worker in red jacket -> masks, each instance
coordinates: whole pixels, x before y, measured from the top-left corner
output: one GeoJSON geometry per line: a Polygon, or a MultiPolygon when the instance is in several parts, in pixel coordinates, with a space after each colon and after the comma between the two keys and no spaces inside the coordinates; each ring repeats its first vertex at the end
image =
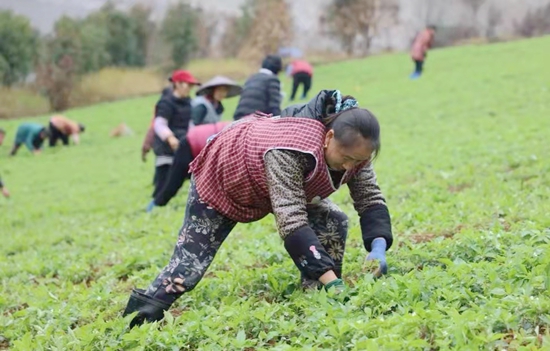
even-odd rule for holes
{"type": "Polygon", "coordinates": [[[303,85],[302,99],[306,99],[312,83],[313,68],[311,64],[305,60],[301,59],[295,59],[287,68],[287,73],[292,77],[293,81],[292,94],[291,92],[290,101],[293,101],[300,85],[303,85]]]}
{"type": "Polygon", "coordinates": [[[415,64],[415,71],[411,74],[410,79],[418,79],[421,75],[423,71],[424,62],[426,58],[428,49],[432,47],[434,39],[436,28],[435,26],[430,26],[425,29],[419,33],[415,39],[411,49],[411,57],[415,64]]]}

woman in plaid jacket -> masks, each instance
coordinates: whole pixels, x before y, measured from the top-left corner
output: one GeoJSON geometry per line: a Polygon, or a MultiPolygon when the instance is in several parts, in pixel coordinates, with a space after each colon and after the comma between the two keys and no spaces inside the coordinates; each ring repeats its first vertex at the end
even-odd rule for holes
{"type": "Polygon", "coordinates": [[[314,115],[308,116],[308,107],[294,107],[285,113],[293,117],[272,117],[265,115],[255,115],[244,118],[230,125],[212,139],[190,166],[192,176],[184,222],[171,260],[146,291],[137,289],[132,292],[124,315],[138,311],[131,323],[131,327],[147,321],[157,321],[178,297],[194,288],[204,275],[219,248],[236,224],[257,221],[270,213],[274,214],[285,248],[301,273],[304,286],[321,285],[328,289],[334,287],[338,293],[344,289],[341,275],[349,218],[327,197],[347,182],[356,209],[359,213],[364,245],[370,253],[367,259],[379,260],[377,275],[386,272],[385,251],[392,243],[390,216],[376,179],[371,162],[380,150],[380,129],[377,119],[368,110],[358,108],[357,103],[352,97],[342,97],[339,91],[323,91],[312,100],[314,115]]]}

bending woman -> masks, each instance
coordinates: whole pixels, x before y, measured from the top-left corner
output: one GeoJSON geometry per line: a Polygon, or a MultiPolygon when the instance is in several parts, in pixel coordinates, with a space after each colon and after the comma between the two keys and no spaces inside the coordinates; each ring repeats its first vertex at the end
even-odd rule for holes
{"type": "Polygon", "coordinates": [[[146,321],[157,321],[163,318],[163,313],[183,294],[194,289],[201,280],[223,242],[237,223],[254,222],[273,212],[285,247],[306,282],[317,282],[327,289],[343,290],[342,267],[348,228],[348,217],[327,197],[346,182],[359,214],[365,248],[370,252],[368,259],[379,258],[385,270],[385,251],[393,244],[389,213],[377,183],[371,162],[380,150],[380,128],[377,120],[368,110],[358,108],[355,99],[342,97],[337,90],[325,102],[320,121],[312,118],[249,116],[227,127],[213,138],[190,166],[192,177],[184,222],[171,260],[146,290],[133,290],[123,315],[139,312],[130,323],[131,328],[146,321]]]}

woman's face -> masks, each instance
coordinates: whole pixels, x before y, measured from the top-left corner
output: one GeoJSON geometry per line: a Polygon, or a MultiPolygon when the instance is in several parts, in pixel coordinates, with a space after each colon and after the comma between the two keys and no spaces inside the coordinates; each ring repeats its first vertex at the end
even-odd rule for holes
{"type": "Polygon", "coordinates": [[[175,83],[175,91],[178,95],[178,96],[182,98],[187,97],[191,94],[190,93],[191,90],[194,86],[184,82],[177,82],[179,83],[175,83]]]}
{"type": "Polygon", "coordinates": [[[371,159],[373,151],[371,142],[369,140],[365,139],[359,135],[355,136],[355,141],[346,146],[339,142],[334,136],[334,132],[332,129],[325,135],[325,160],[330,169],[338,171],[349,171],[361,163],[371,159]]]}
{"type": "Polygon", "coordinates": [[[217,88],[216,86],[213,92],[213,97],[215,101],[222,101],[227,95],[229,91],[229,88],[226,86],[218,86],[217,88]]]}

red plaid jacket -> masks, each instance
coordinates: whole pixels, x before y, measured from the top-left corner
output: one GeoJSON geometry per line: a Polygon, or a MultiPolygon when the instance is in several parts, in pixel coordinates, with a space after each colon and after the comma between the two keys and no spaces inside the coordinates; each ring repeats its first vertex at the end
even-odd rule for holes
{"type": "Polygon", "coordinates": [[[237,222],[251,222],[261,219],[272,211],[263,158],[267,151],[274,149],[290,149],[313,155],[316,160],[316,168],[306,176],[304,186],[308,203],[328,197],[365,165],[360,165],[345,174],[340,184],[333,185],[324,157],[325,126],[318,121],[309,118],[283,117],[268,118],[255,115],[235,122],[214,137],[206,146],[190,166],[200,198],[223,215],[237,222]]]}

